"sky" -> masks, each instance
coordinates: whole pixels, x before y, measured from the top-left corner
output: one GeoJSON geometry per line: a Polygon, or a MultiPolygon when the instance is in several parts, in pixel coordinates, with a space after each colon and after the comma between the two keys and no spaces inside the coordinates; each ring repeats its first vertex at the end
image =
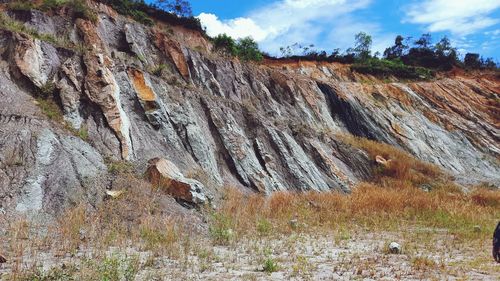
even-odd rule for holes
{"type": "Polygon", "coordinates": [[[266,0],[190,0],[194,15],[199,18],[210,36],[225,33],[235,38],[250,36],[258,42],[261,49],[273,55],[280,55],[279,48],[297,43],[304,45],[314,44],[316,49],[330,52],[337,48],[344,50],[354,45],[354,35],[361,31],[372,35],[373,41],[372,50],[381,52],[394,43],[394,38],[399,34],[418,38],[421,34],[431,32],[434,43],[446,35],[458,49],[462,56],[469,52],[479,53],[485,57],[491,57],[500,62],[500,0],[266,0]]]}

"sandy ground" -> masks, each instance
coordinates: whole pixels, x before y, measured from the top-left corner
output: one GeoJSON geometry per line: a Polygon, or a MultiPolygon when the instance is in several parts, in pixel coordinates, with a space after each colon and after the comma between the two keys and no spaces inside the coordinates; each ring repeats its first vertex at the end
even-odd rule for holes
{"type": "MultiPolygon", "coordinates": [[[[139,251],[133,247],[106,249],[105,254],[109,256],[119,256],[125,260],[134,258],[139,265],[134,280],[500,280],[500,264],[496,264],[490,256],[490,241],[478,242],[465,242],[444,230],[428,229],[410,229],[399,233],[383,232],[367,233],[361,230],[351,233],[347,231],[318,235],[294,233],[290,235],[278,237],[258,237],[242,239],[225,246],[215,246],[207,239],[195,239],[186,242],[189,254],[185,255],[182,249],[173,250],[168,256],[148,251],[139,251]],[[393,241],[402,245],[402,254],[390,254],[386,246],[393,241]],[[264,270],[267,261],[268,271],[264,270]],[[273,270],[268,269],[274,266],[273,270]]],[[[81,250],[73,255],[56,256],[49,251],[30,258],[25,257],[25,263],[37,258],[39,267],[46,269],[74,264],[78,266],[85,260],[91,260],[96,251],[81,250]]],[[[13,262],[2,265],[0,272],[0,279],[4,280],[13,267],[13,262]]]]}

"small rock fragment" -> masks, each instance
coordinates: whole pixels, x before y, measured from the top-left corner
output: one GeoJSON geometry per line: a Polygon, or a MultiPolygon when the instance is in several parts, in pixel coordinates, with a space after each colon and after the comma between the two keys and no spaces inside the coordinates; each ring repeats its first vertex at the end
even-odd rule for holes
{"type": "Polygon", "coordinates": [[[389,245],[389,249],[390,253],[395,254],[400,254],[401,252],[401,245],[395,242],[391,242],[389,245]]]}
{"type": "Polygon", "coordinates": [[[114,199],[119,197],[125,193],[125,190],[106,190],[106,195],[114,199]]]}
{"type": "Polygon", "coordinates": [[[291,228],[295,230],[296,228],[297,230],[298,225],[298,221],[297,219],[293,219],[289,221],[289,224],[291,228]]]}
{"type": "Polygon", "coordinates": [[[391,159],[387,160],[383,157],[379,155],[378,154],[375,158],[376,163],[381,164],[379,165],[387,166],[391,161],[391,159]]]}
{"type": "Polygon", "coordinates": [[[475,225],[473,228],[475,233],[477,233],[481,232],[481,227],[479,225],[475,225]]]}

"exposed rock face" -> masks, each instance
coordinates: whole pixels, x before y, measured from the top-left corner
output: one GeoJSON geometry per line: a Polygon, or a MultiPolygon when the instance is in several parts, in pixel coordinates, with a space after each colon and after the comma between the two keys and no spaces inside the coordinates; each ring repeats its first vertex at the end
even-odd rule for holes
{"type": "Polygon", "coordinates": [[[59,47],[9,31],[0,31],[0,209],[23,212],[39,210],[55,211],[83,197],[93,202],[105,195],[106,184],[88,184],[107,176],[103,159],[130,160],[145,172],[149,158],[167,158],[186,175],[200,175],[207,190],[213,190],[223,185],[240,187],[265,193],[281,190],[349,191],[354,184],[369,177],[376,159],[370,159],[366,153],[342,142],[336,134],[349,133],[391,144],[407,151],[420,159],[437,164],[453,175],[459,183],[474,184],[485,182],[500,186],[500,115],[498,102],[500,89],[498,77],[488,75],[445,77],[430,82],[390,83],[350,72],[348,66],[330,63],[267,61],[261,64],[244,63],[210,53],[210,43],[198,33],[175,26],[169,33],[157,27],[149,28],[134,22],[101,5],[97,23],[34,12],[26,20],[26,25],[54,36],[64,36],[81,49],[59,47]],[[49,120],[34,102],[34,92],[51,82],[56,86],[55,96],[67,123],[76,130],[83,128],[89,133],[85,141],[71,135],[65,125],[49,120]]]}
{"type": "Polygon", "coordinates": [[[186,178],[184,176],[177,167],[171,162],[165,159],[160,158],[156,158],[149,161],[149,166],[146,172],[147,178],[152,184],[154,189],[156,188],[173,196],[174,198],[179,199],[196,204],[202,204],[206,202],[206,197],[203,192],[204,187],[201,183],[195,180],[186,178]]]}

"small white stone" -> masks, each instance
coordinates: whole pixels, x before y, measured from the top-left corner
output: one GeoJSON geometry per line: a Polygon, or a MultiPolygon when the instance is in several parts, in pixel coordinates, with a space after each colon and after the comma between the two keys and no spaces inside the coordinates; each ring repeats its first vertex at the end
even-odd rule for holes
{"type": "Polygon", "coordinates": [[[400,254],[401,252],[401,245],[396,242],[391,242],[389,245],[389,249],[390,253],[395,254],[400,254]]]}

